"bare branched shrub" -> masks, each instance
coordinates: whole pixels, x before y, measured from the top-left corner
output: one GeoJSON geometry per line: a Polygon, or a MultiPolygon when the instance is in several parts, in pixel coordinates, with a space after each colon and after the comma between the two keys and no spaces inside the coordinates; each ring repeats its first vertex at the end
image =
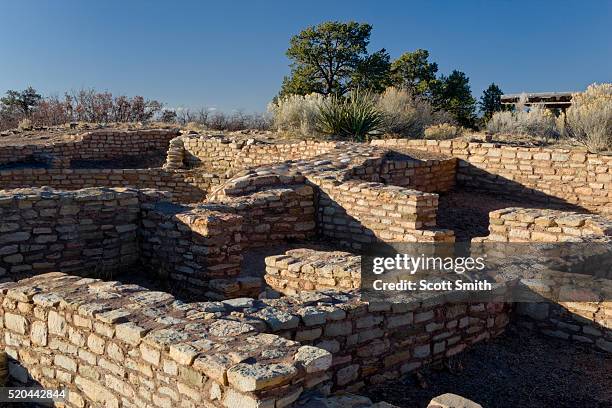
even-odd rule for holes
{"type": "Polygon", "coordinates": [[[463,132],[463,128],[447,123],[432,125],[427,127],[424,132],[424,138],[431,140],[446,140],[456,138],[461,136],[463,132]]]}
{"type": "Polygon", "coordinates": [[[430,103],[423,98],[412,95],[409,90],[389,87],[379,97],[377,103],[377,108],[383,115],[384,131],[390,133],[410,138],[422,138],[426,127],[430,125],[447,122],[454,123],[451,115],[443,111],[435,112],[430,103]]]}
{"type": "Polygon", "coordinates": [[[556,119],[554,114],[548,110],[539,106],[533,106],[527,110],[520,109],[520,100],[515,111],[502,111],[494,113],[487,125],[487,130],[493,134],[526,135],[548,138],[556,138],[560,135],[556,125],[556,119]]]}
{"type": "Polygon", "coordinates": [[[80,121],[97,123],[120,122],[145,122],[153,119],[155,115],[161,111],[163,105],[159,102],[155,100],[148,100],[140,96],[135,96],[131,98],[122,95],[115,97],[109,92],[98,92],[93,89],[83,89],[66,95],[66,102],[68,111],[70,111],[73,120],[80,121]]]}
{"type": "Polygon", "coordinates": [[[38,125],[47,126],[51,126],[70,122],[72,119],[70,108],[66,103],[55,96],[54,96],[43,99],[31,114],[32,121],[38,125]]]}
{"type": "MultiPolygon", "coordinates": [[[[13,128],[24,118],[31,120],[34,126],[51,126],[64,124],[73,121],[96,123],[114,123],[147,122],[152,120],[161,113],[162,104],[155,100],[148,100],[140,96],[129,97],[125,96],[114,96],[109,92],[98,92],[92,89],[83,89],[66,94],[63,100],[55,96],[44,98],[40,97],[26,109],[17,109],[13,106],[0,103],[0,130],[13,128]]],[[[10,91],[6,94],[10,96],[18,93],[10,91]]]]}
{"type": "Polygon", "coordinates": [[[184,109],[178,110],[176,119],[178,123],[194,130],[199,129],[200,131],[207,130],[224,130],[228,131],[253,130],[268,130],[271,126],[271,120],[264,114],[255,113],[253,114],[248,114],[242,111],[236,111],[230,114],[207,108],[201,108],[197,110],[184,109]]]}
{"type": "Polygon", "coordinates": [[[573,94],[571,107],[567,110],[565,119],[566,129],[566,133],[571,137],[583,144],[592,152],[602,151],[612,149],[612,83],[606,83],[602,84],[593,84],[589,86],[585,92],[573,94]]]}
{"type": "Polygon", "coordinates": [[[314,93],[305,96],[299,95],[288,95],[281,98],[276,102],[268,105],[268,111],[273,117],[273,125],[276,130],[283,132],[288,132],[298,134],[304,136],[317,136],[316,120],[319,108],[326,98],[323,95],[314,93]]]}

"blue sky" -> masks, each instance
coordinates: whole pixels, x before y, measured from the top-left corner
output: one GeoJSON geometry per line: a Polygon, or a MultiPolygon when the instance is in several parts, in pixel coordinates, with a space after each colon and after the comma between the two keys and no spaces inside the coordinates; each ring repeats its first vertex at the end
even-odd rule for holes
{"type": "Polygon", "coordinates": [[[443,74],[457,68],[469,76],[474,95],[478,97],[489,83],[496,82],[506,93],[548,91],[582,90],[591,82],[612,82],[612,1],[521,1],[468,0],[444,1],[325,1],[313,0],[291,1],[167,1],[0,0],[0,92],[32,86],[46,94],[87,87],[130,95],[138,94],[165,102],[170,107],[215,107],[222,110],[244,109],[249,112],[265,110],[266,104],[277,92],[283,77],[290,71],[285,53],[290,37],[306,26],[329,20],[355,20],[372,24],[371,49],[386,48],[394,59],[404,51],[427,48],[443,74]]]}

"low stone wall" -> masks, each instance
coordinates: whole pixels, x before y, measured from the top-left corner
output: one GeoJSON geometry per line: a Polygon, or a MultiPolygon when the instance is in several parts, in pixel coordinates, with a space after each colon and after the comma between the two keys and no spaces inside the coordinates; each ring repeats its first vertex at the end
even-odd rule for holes
{"type": "Polygon", "coordinates": [[[115,187],[150,188],[171,191],[176,202],[185,203],[199,202],[204,200],[208,192],[217,187],[224,181],[223,175],[211,174],[196,170],[182,170],[172,171],[159,168],[141,169],[59,169],[32,168],[26,169],[0,170],[0,189],[12,189],[26,187],[40,187],[45,186],[65,190],[76,190],[91,187],[115,187]]]}
{"type": "Polygon", "coordinates": [[[160,279],[171,281],[173,286],[180,286],[192,292],[203,293],[208,297],[222,299],[246,295],[255,296],[261,291],[261,279],[250,277],[240,277],[243,249],[282,243],[292,239],[307,239],[317,232],[314,217],[313,189],[308,186],[290,186],[292,187],[265,190],[246,197],[227,198],[223,201],[191,207],[183,207],[164,204],[143,206],[142,259],[145,265],[157,274],[160,279]]]}
{"type": "Polygon", "coordinates": [[[296,400],[307,386],[329,367],[332,359],[328,352],[311,347],[301,347],[298,343],[271,334],[259,333],[255,326],[230,316],[231,305],[203,303],[185,304],[162,292],[151,292],[135,285],[123,285],[117,282],[105,282],[57,274],[48,274],[16,283],[5,284],[0,288],[1,312],[0,344],[13,360],[9,364],[10,376],[20,384],[31,383],[30,378],[47,388],[66,387],[69,391],[68,407],[101,406],[105,407],[156,406],[251,408],[266,406],[283,408],[296,400]]]}
{"type": "MultiPolygon", "coordinates": [[[[143,208],[141,240],[142,261],[144,266],[154,274],[156,279],[166,282],[171,282],[174,288],[179,286],[192,292],[212,294],[207,292],[212,285],[211,292],[215,291],[214,279],[228,279],[237,276],[240,272],[241,257],[240,234],[242,220],[240,216],[205,210],[200,211],[188,208],[184,210],[176,209],[164,204],[153,204],[143,208]]],[[[234,284],[227,287],[239,292],[239,284],[234,284]]],[[[232,290],[226,290],[226,295],[231,295],[232,290]]]]}
{"type": "Polygon", "coordinates": [[[491,143],[470,143],[461,140],[445,141],[434,141],[398,139],[372,141],[372,145],[389,148],[405,148],[418,149],[450,155],[459,159],[457,184],[510,197],[520,195],[531,200],[555,204],[574,204],[604,214],[612,214],[612,156],[597,154],[591,154],[582,149],[529,148],[498,145],[491,143]]]}
{"type": "MultiPolygon", "coordinates": [[[[537,269],[529,270],[519,281],[535,295],[530,302],[525,301],[516,303],[516,314],[522,325],[551,336],[592,345],[604,351],[612,352],[612,306],[609,301],[612,291],[609,276],[592,276],[592,271],[587,270],[585,274],[545,271],[541,264],[537,269]]],[[[542,209],[507,208],[490,213],[490,236],[475,239],[476,242],[578,242],[582,241],[607,245],[612,244],[612,222],[602,216],[542,209]]],[[[581,253],[574,253],[577,257],[588,255],[581,253]]],[[[579,251],[577,246],[572,252],[579,251]]]]}
{"type": "MultiPolygon", "coordinates": [[[[287,162],[277,165],[247,170],[231,178],[211,194],[211,199],[217,200],[224,197],[243,196],[268,186],[307,183],[316,189],[316,202],[318,231],[321,236],[331,238],[341,245],[359,250],[365,244],[377,241],[388,241],[411,242],[422,241],[429,242],[438,241],[451,242],[455,239],[451,230],[435,229],[438,195],[364,180],[379,180],[381,169],[388,151],[364,145],[352,144],[344,149],[320,156],[315,159],[296,162],[287,162]]],[[[445,170],[449,174],[453,174],[452,170],[445,170]]],[[[404,173],[403,181],[408,182],[404,173]]]]}
{"type": "Polygon", "coordinates": [[[52,271],[63,271],[83,275],[100,275],[130,267],[139,258],[137,235],[140,208],[139,197],[140,192],[129,190],[95,188],[72,192],[59,192],[46,189],[29,189],[0,192],[0,276],[5,275],[15,280],[22,276],[52,271]]]}
{"type": "Polygon", "coordinates": [[[299,160],[308,159],[328,152],[336,148],[340,144],[336,142],[326,142],[308,141],[268,144],[254,139],[246,140],[235,140],[221,136],[210,136],[188,135],[179,137],[171,142],[166,165],[169,168],[189,168],[202,166],[208,169],[214,169],[218,171],[225,171],[230,170],[237,171],[251,167],[273,164],[289,160],[299,160]]]}
{"type": "Polygon", "coordinates": [[[360,257],[341,251],[326,252],[309,249],[295,249],[288,251],[281,255],[267,257],[265,261],[266,267],[265,281],[273,289],[285,295],[294,295],[304,291],[332,289],[350,290],[359,288],[361,280],[360,257]]]}
{"type": "Polygon", "coordinates": [[[267,188],[247,196],[231,197],[222,197],[214,202],[199,205],[198,208],[218,209],[234,213],[243,216],[241,234],[241,247],[246,248],[267,246],[285,242],[289,240],[304,240],[313,237],[316,233],[316,228],[314,204],[314,192],[311,186],[297,184],[273,188],[267,188]]]}
{"type": "Polygon", "coordinates": [[[389,151],[382,159],[369,163],[375,167],[375,172],[366,173],[370,166],[360,167],[353,169],[353,178],[370,181],[381,182],[387,185],[400,186],[425,192],[438,193],[450,191],[455,186],[457,162],[457,158],[439,159],[418,159],[413,157],[408,153],[389,151]]]}
{"type": "Polygon", "coordinates": [[[223,298],[246,294],[255,295],[259,293],[261,279],[244,278],[234,281],[241,269],[241,251],[248,248],[284,243],[289,240],[303,240],[315,236],[316,230],[313,191],[311,186],[296,185],[283,188],[268,189],[243,197],[227,197],[219,202],[190,207],[170,203],[170,195],[156,190],[141,190],[98,188],[85,189],[72,192],[61,192],[48,189],[7,190],[0,193],[0,274],[14,279],[48,271],[63,271],[81,275],[98,276],[119,272],[138,262],[175,287],[184,286],[199,294],[205,293],[223,298]]]}
{"type": "Polygon", "coordinates": [[[446,304],[443,295],[409,303],[387,304],[372,304],[350,301],[331,310],[316,307],[306,308],[302,311],[306,321],[290,331],[293,338],[304,344],[310,344],[331,352],[334,358],[328,374],[333,381],[333,390],[345,389],[351,391],[359,390],[368,384],[377,384],[392,379],[397,379],[403,374],[416,370],[433,362],[456,355],[471,345],[494,337],[502,333],[509,320],[510,305],[501,303],[446,304]],[[331,321],[321,322],[321,311],[332,317],[331,321]]]}
{"type": "Polygon", "coordinates": [[[431,362],[460,352],[470,345],[501,333],[508,320],[508,306],[500,303],[447,305],[441,296],[400,304],[363,304],[354,294],[337,292],[304,292],[297,296],[271,300],[236,299],[223,302],[182,303],[165,293],[148,291],[138,286],[79,278],[55,273],[0,286],[1,343],[11,358],[9,366],[12,378],[22,384],[31,382],[30,377],[47,388],[67,387],[70,392],[69,406],[80,407],[97,404],[108,407],[140,405],[199,407],[286,407],[299,398],[315,391],[324,395],[335,389],[353,390],[399,376],[431,362]]]}
{"type": "Polygon", "coordinates": [[[123,130],[112,129],[87,132],[80,135],[75,135],[71,141],[46,144],[36,144],[16,146],[0,146],[0,165],[32,161],[46,164],[52,167],[69,167],[72,159],[83,160],[102,160],[115,159],[127,156],[140,156],[144,153],[152,151],[164,152],[168,149],[169,141],[179,134],[178,129],[123,130]]]}
{"type": "Polygon", "coordinates": [[[612,314],[612,307],[608,301],[600,302],[562,302],[558,303],[548,302],[526,303],[527,302],[516,303],[516,314],[521,325],[549,336],[593,346],[605,352],[612,353],[612,329],[609,321],[612,314]]]}
{"type": "Polygon", "coordinates": [[[319,185],[318,206],[318,222],[319,232],[322,236],[330,238],[341,244],[360,250],[364,244],[380,241],[393,242],[454,242],[453,231],[436,229],[436,215],[439,195],[376,183],[371,183],[356,181],[348,181],[341,184],[337,182],[325,182],[319,185]]]}
{"type": "Polygon", "coordinates": [[[489,213],[490,223],[489,228],[490,234],[478,241],[509,242],[570,242],[587,238],[612,236],[612,221],[601,216],[545,209],[506,208],[489,213]]]}

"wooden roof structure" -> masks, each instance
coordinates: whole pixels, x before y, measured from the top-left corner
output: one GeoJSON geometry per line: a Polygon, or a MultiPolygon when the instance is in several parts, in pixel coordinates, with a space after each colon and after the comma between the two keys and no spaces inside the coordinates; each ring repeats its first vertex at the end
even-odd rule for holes
{"type": "Polygon", "coordinates": [[[516,104],[523,94],[527,96],[526,106],[539,105],[553,109],[553,108],[566,109],[571,105],[572,96],[572,92],[544,92],[540,93],[505,94],[501,96],[501,104],[507,105],[516,104]]]}

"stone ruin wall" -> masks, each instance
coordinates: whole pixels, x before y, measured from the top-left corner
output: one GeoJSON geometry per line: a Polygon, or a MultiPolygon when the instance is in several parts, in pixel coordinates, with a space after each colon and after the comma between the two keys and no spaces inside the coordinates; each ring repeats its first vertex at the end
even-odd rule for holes
{"type": "Polygon", "coordinates": [[[225,180],[224,176],[192,170],[169,171],[161,168],[139,169],[53,169],[32,168],[24,169],[0,170],[0,189],[13,189],[25,186],[34,187],[48,187],[65,190],[77,190],[92,187],[101,187],[150,188],[171,191],[175,202],[182,203],[190,203],[203,201],[211,190],[221,185],[225,180]]]}
{"type": "Polygon", "coordinates": [[[287,143],[269,144],[258,141],[233,140],[225,137],[202,137],[198,135],[188,135],[178,137],[171,141],[167,159],[166,167],[171,169],[201,167],[223,172],[230,171],[234,172],[248,168],[272,164],[290,160],[298,160],[309,159],[329,152],[343,144],[336,142],[305,141],[294,143],[287,143]]]}
{"type": "Polygon", "coordinates": [[[453,232],[449,230],[436,229],[436,215],[438,204],[438,195],[379,183],[371,183],[356,181],[348,181],[341,184],[332,183],[321,183],[318,199],[318,225],[320,235],[331,239],[344,246],[359,250],[369,243],[384,241],[407,242],[454,242],[453,232]]]}
{"type": "MultiPolygon", "coordinates": [[[[403,304],[360,303],[351,292],[325,291],[327,284],[348,289],[358,284],[351,271],[321,267],[320,258],[289,254],[290,258],[268,259],[266,279],[278,291],[296,295],[268,300],[236,299],[223,302],[184,304],[163,293],[147,291],[139,287],[54,274],[2,285],[2,341],[13,360],[10,375],[25,382],[29,373],[46,387],[68,386],[73,392],[69,406],[83,407],[90,402],[110,407],[137,406],[284,407],[312,391],[353,390],[389,379],[457,353],[472,344],[500,334],[509,320],[510,303],[448,304],[442,295],[403,304]]],[[[172,205],[167,194],[105,189],[104,198],[84,198],[74,221],[67,223],[86,233],[90,227],[97,238],[88,254],[109,254],[109,265],[121,266],[135,256],[127,250],[122,257],[117,247],[136,248],[136,256],[147,259],[155,273],[217,293],[220,298],[252,293],[259,287],[252,281],[237,276],[241,249],[296,235],[300,239],[316,233],[315,224],[363,229],[355,236],[392,240],[452,241],[452,233],[435,229],[437,195],[409,189],[420,180],[442,180],[431,191],[447,191],[456,166],[449,161],[429,161],[429,166],[389,157],[385,150],[358,148],[352,155],[333,151],[315,159],[241,172],[220,186],[207,204],[187,206],[172,205]],[[134,231],[123,230],[125,219],[103,218],[87,217],[95,207],[113,214],[136,213],[134,231]],[[124,202],[132,211],[116,211],[124,202]],[[378,184],[392,180],[400,186],[378,184]],[[281,231],[273,229],[280,218],[281,231]],[[297,219],[305,225],[296,229],[297,219]]],[[[524,324],[557,336],[593,344],[610,352],[610,310],[606,304],[583,303],[537,306],[516,305],[524,324]]],[[[10,214],[29,234],[24,249],[38,249],[31,261],[55,257],[57,248],[35,241],[54,229],[70,248],[70,235],[61,230],[64,218],[58,218],[57,225],[34,225],[40,213],[54,214],[88,192],[58,193],[48,191],[49,196],[64,196],[67,202],[47,207],[47,198],[34,194],[31,205],[10,214]]],[[[508,213],[492,214],[492,240],[503,228],[508,237],[545,232],[576,237],[576,229],[597,233],[599,222],[555,221],[540,231],[541,223],[526,221],[528,215],[508,213]]],[[[15,242],[2,242],[2,267],[12,268],[15,242]]],[[[465,163],[459,162],[459,180],[465,186],[465,163]]],[[[4,202],[18,200],[9,194],[0,200],[2,211],[4,202]]],[[[11,222],[3,222],[1,227],[12,229],[11,222]]],[[[596,175],[608,174],[596,166],[596,175]]],[[[82,253],[78,260],[89,261],[82,253]]],[[[37,268],[36,273],[52,269],[37,268]]]]}
{"type": "Polygon", "coordinates": [[[446,154],[459,159],[457,181],[458,185],[509,197],[520,196],[538,202],[553,204],[572,204],[607,215],[612,214],[612,157],[600,154],[592,154],[580,149],[563,149],[502,146],[491,143],[469,143],[465,141],[435,141],[393,139],[372,141],[372,145],[390,148],[403,148],[418,149],[446,154]]]}
{"type": "Polygon", "coordinates": [[[511,207],[489,212],[489,235],[483,240],[497,242],[570,242],[592,237],[612,237],[612,220],[596,215],[546,209],[528,209],[511,207]]]}
{"type": "Polygon", "coordinates": [[[17,146],[0,146],[0,165],[20,163],[28,163],[35,162],[55,168],[64,167],[69,167],[72,160],[106,160],[129,156],[140,156],[147,152],[156,151],[165,152],[168,148],[170,140],[179,134],[178,129],[123,130],[110,129],[93,131],[74,136],[74,140],[65,142],[58,142],[46,144],[36,144],[17,146]]]}
{"type": "Polygon", "coordinates": [[[268,190],[256,193],[248,197],[236,197],[217,204],[202,204],[194,207],[170,208],[164,203],[151,206],[143,212],[142,245],[142,257],[145,265],[162,279],[166,279],[197,293],[203,293],[210,298],[228,298],[248,295],[256,297],[261,291],[261,280],[246,276],[240,278],[243,251],[249,248],[280,244],[290,240],[303,240],[313,237],[316,232],[314,213],[313,191],[311,187],[302,185],[268,190]]]}
{"type": "Polygon", "coordinates": [[[26,187],[48,187],[66,190],[76,190],[91,187],[111,187],[150,188],[172,191],[175,202],[188,203],[203,201],[209,191],[220,185],[226,179],[225,175],[186,169],[177,171],[159,168],[113,169],[83,168],[73,169],[69,168],[73,160],[83,160],[88,161],[121,159],[127,157],[139,157],[155,151],[164,156],[169,148],[170,141],[179,134],[178,129],[152,129],[131,131],[109,130],[94,131],[75,136],[73,141],[52,143],[45,145],[0,146],[0,165],[9,165],[8,169],[0,169],[0,189],[10,189],[26,187]],[[20,164],[19,168],[10,168],[14,164],[20,164]]]}
{"type": "Polygon", "coordinates": [[[90,189],[77,192],[58,192],[50,190],[29,189],[0,192],[0,203],[1,233],[0,238],[0,275],[13,278],[52,271],[61,271],[85,275],[103,274],[131,266],[138,258],[137,231],[139,227],[140,195],[145,193],[126,190],[90,189]]]}
{"type": "Polygon", "coordinates": [[[384,157],[376,161],[376,171],[369,173],[366,172],[366,168],[360,167],[354,169],[352,173],[353,178],[359,179],[367,181],[380,182],[389,185],[404,187],[428,193],[441,193],[449,191],[455,186],[457,159],[449,157],[445,159],[425,159],[425,160],[410,158],[407,154],[403,154],[404,158],[397,158],[403,155],[396,152],[390,152],[384,157]]]}
{"type": "MultiPolygon", "coordinates": [[[[520,282],[539,296],[540,302],[515,302],[515,308],[519,323],[526,327],[540,332],[546,335],[594,346],[603,351],[612,352],[612,304],[609,300],[612,295],[612,287],[609,282],[610,274],[602,280],[591,275],[588,270],[583,273],[555,273],[539,272],[535,268],[533,274],[520,282]]],[[[612,220],[596,215],[541,209],[505,208],[490,213],[490,234],[486,237],[474,239],[473,242],[506,242],[511,243],[546,242],[587,242],[608,244],[612,243],[612,220]]]]}
{"type": "Polygon", "coordinates": [[[151,292],[135,285],[105,282],[54,273],[15,283],[2,284],[0,291],[3,335],[0,342],[15,361],[10,364],[11,375],[19,381],[28,382],[30,376],[45,387],[68,387],[71,393],[68,406],[82,408],[90,404],[112,407],[126,406],[239,407],[284,407],[314,391],[358,390],[368,384],[375,384],[460,352],[470,345],[499,334],[508,322],[509,306],[502,303],[448,305],[441,296],[397,304],[386,303],[366,304],[349,294],[309,292],[299,296],[270,300],[239,299],[222,302],[181,303],[163,292],[151,292]]]}
{"type": "Polygon", "coordinates": [[[280,255],[270,256],[265,258],[266,270],[264,278],[266,283],[273,289],[284,295],[295,295],[303,291],[318,291],[334,289],[341,290],[350,290],[359,289],[361,283],[360,256],[340,251],[318,251],[311,248],[289,250],[280,255]]]}
{"type": "Polygon", "coordinates": [[[299,397],[307,382],[317,378],[331,364],[331,356],[323,350],[300,347],[299,343],[262,332],[248,322],[228,316],[232,308],[221,303],[205,303],[185,304],[162,292],[151,292],[138,286],[85,279],[56,273],[44,275],[16,284],[6,284],[0,290],[2,301],[2,338],[0,344],[17,363],[10,363],[9,367],[12,377],[23,383],[31,382],[29,377],[46,388],[69,388],[69,407],[101,406],[108,408],[141,406],[172,407],[253,407],[268,406],[285,407],[299,397]]]}
{"type": "Polygon", "coordinates": [[[183,286],[196,293],[223,298],[248,294],[257,295],[261,289],[259,281],[246,277],[234,282],[241,269],[242,251],[248,248],[282,243],[292,239],[308,239],[316,233],[313,191],[311,187],[298,185],[259,192],[249,197],[230,198],[221,203],[190,206],[172,204],[170,194],[152,190],[93,188],[70,192],[59,192],[49,189],[27,189],[7,191],[0,198],[0,214],[2,218],[0,241],[0,275],[14,279],[50,271],[59,271],[85,276],[109,276],[132,267],[144,267],[161,280],[176,287],[183,286]]]}
{"type": "Polygon", "coordinates": [[[456,160],[428,160],[422,161],[410,158],[399,161],[389,160],[387,150],[355,144],[345,144],[343,148],[312,159],[261,167],[240,172],[226,182],[211,194],[210,199],[221,200],[225,197],[247,196],[259,190],[274,186],[306,183],[315,189],[315,205],[317,216],[317,226],[319,235],[333,240],[339,244],[352,249],[361,249],[364,244],[380,241],[423,242],[443,241],[450,242],[454,241],[453,231],[436,229],[436,215],[438,203],[438,194],[426,193],[408,188],[411,183],[430,178],[434,175],[440,176],[439,182],[430,186],[432,190],[446,191],[453,185],[448,181],[454,178],[456,160]],[[385,185],[379,182],[385,179],[392,179],[402,186],[385,185]],[[417,167],[421,169],[417,178],[414,172],[417,167]]]}

